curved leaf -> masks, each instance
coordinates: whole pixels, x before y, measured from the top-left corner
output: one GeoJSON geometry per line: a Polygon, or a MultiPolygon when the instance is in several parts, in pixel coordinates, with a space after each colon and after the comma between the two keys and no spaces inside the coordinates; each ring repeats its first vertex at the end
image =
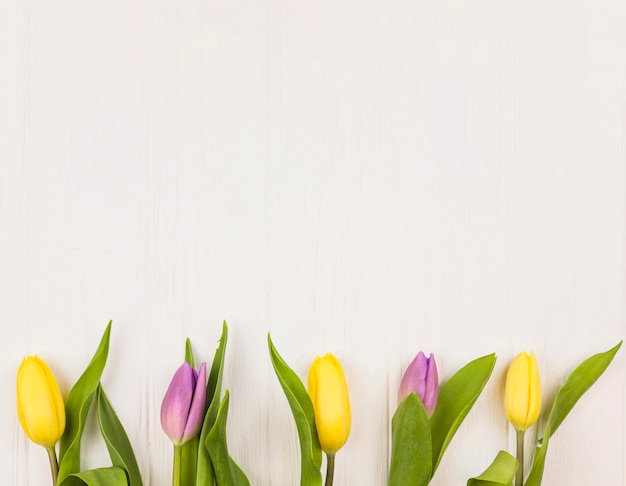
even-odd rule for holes
{"type": "Polygon", "coordinates": [[[301,486],[321,486],[322,482],[321,470],[322,454],[316,429],[313,405],[309,396],[304,386],[295,372],[289,367],[276,350],[268,333],[268,346],[273,367],[286,396],[295,420],[299,438],[301,454],[301,486]]]}
{"type": "Polygon", "coordinates": [[[217,484],[221,486],[249,486],[249,482],[245,475],[229,456],[226,437],[226,429],[229,401],[229,394],[227,389],[224,398],[220,405],[216,421],[206,438],[206,447],[209,453],[215,473],[217,484]]]}
{"type": "Polygon", "coordinates": [[[219,409],[226,344],[228,339],[228,329],[226,321],[223,321],[222,331],[218,346],[215,352],[207,384],[207,401],[204,419],[198,443],[196,481],[196,486],[213,486],[215,475],[208,450],[205,445],[208,434],[215,424],[219,409]]]}
{"type": "Polygon", "coordinates": [[[72,474],[66,477],[63,481],[63,486],[127,486],[127,478],[124,470],[118,467],[111,467],[107,468],[100,468],[72,474]]]}
{"type": "Polygon", "coordinates": [[[609,366],[622,344],[622,341],[607,351],[596,354],[586,359],[571,373],[556,395],[544,432],[544,436],[536,449],[530,473],[525,483],[526,486],[537,486],[541,485],[549,439],[554,433],[582,396],[597,380],[609,366]]]}
{"type": "Polygon", "coordinates": [[[515,457],[505,451],[499,451],[496,457],[489,467],[479,476],[468,480],[467,486],[512,486],[514,478],[518,468],[519,463],[515,457]]]}
{"type": "Polygon", "coordinates": [[[118,417],[110,403],[101,385],[97,388],[97,412],[100,429],[108,450],[113,465],[122,468],[125,472],[128,478],[128,486],[143,486],[139,468],[131,445],[128,437],[118,417]]]}
{"type": "Polygon", "coordinates": [[[583,361],[570,375],[558,393],[548,419],[550,426],[550,435],[554,434],[562,422],[585,392],[592,386],[608,367],[622,344],[621,340],[617,345],[605,352],[596,354],[583,361]]]}
{"type": "Polygon", "coordinates": [[[440,462],[447,447],[461,424],[478,398],[489,378],[494,368],[496,360],[495,354],[491,354],[472,361],[459,370],[441,386],[437,405],[430,421],[432,436],[432,457],[433,461],[432,474],[434,474],[440,462]]]}
{"type": "Polygon", "coordinates": [[[69,392],[66,404],[66,427],[60,442],[59,467],[59,484],[67,475],[80,472],[80,443],[87,416],[107,360],[111,327],[112,321],[109,321],[96,352],[86,369],[69,392]]]}
{"type": "Polygon", "coordinates": [[[428,418],[421,401],[414,392],[407,396],[398,407],[392,419],[392,446],[388,486],[427,486],[432,476],[432,441],[428,418]]]}

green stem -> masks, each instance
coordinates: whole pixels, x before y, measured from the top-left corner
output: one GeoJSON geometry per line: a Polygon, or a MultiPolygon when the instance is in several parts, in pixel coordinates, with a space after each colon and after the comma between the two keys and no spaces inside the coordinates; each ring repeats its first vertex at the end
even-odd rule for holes
{"type": "Polygon", "coordinates": [[[515,486],[523,486],[524,470],[524,431],[517,431],[516,458],[519,464],[516,476],[515,486]]]}
{"type": "Polygon", "coordinates": [[[327,453],[327,472],[326,477],[325,486],[332,486],[334,478],[335,455],[334,453],[327,453]]]}
{"type": "Polygon", "coordinates": [[[173,476],[172,483],[173,486],[181,486],[181,458],[182,446],[175,444],[174,448],[173,476]]]}
{"type": "Polygon", "coordinates": [[[57,486],[58,480],[58,465],[56,453],[55,446],[51,446],[46,448],[47,450],[50,463],[51,472],[52,476],[52,482],[53,486],[57,486]]]}

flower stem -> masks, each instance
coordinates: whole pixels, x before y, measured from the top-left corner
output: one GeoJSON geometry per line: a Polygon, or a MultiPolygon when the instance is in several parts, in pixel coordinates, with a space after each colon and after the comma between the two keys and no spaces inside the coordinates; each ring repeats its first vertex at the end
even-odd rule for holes
{"type": "Polygon", "coordinates": [[[327,470],[326,477],[325,486],[332,486],[333,484],[334,477],[335,455],[334,453],[327,453],[327,470]]]}
{"type": "Polygon", "coordinates": [[[524,431],[520,431],[516,431],[517,435],[516,454],[516,458],[519,464],[516,476],[515,486],[523,486],[524,470],[524,431]]]}
{"type": "Polygon", "coordinates": [[[181,466],[182,446],[174,444],[173,474],[172,485],[175,486],[180,486],[181,482],[181,466]]]}
{"type": "Polygon", "coordinates": [[[58,465],[56,453],[55,446],[51,446],[46,448],[47,450],[50,463],[51,472],[52,476],[52,482],[53,486],[57,486],[58,478],[58,465]]]}

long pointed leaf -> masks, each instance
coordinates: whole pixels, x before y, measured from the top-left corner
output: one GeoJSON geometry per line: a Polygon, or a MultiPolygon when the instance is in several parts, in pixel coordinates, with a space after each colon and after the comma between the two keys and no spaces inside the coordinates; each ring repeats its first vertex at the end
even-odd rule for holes
{"type": "Polygon", "coordinates": [[[185,361],[193,368],[195,368],[193,352],[191,345],[190,339],[188,338],[186,339],[185,348],[185,361]]]}
{"type": "Polygon", "coordinates": [[[245,475],[229,456],[226,437],[226,429],[229,401],[229,394],[227,389],[224,398],[220,405],[216,421],[206,438],[206,446],[212,461],[218,486],[249,486],[249,482],[245,475]],[[233,470],[233,464],[235,465],[236,471],[233,470]]]}
{"type": "Polygon", "coordinates": [[[107,360],[112,320],[107,326],[96,351],[92,359],[86,369],[69,392],[66,404],[66,427],[60,442],[59,484],[67,475],[80,472],[80,443],[87,416],[107,360]]]}
{"type": "Polygon", "coordinates": [[[298,376],[287,364],[278,353],[273,344],[268,333],[268,344],[272,363],[277,376],[286,396],[296,423],[299,438],[301,454],[301,486],[321,486],[322,482],[321,471],[322,453],[316,429],[314,411],[311,400],[304,386],[298,376]]]}
{"type": "Polygon", "coordinates": [[[592,386],[608,367],[616,354],[622,345],[622,340],[617,345],[605,352],[594,355],[582,362],[570,375],[555,397],[555,401],[549,416],[550,431],[550,435],[554,434],[562,422],[585,392],[592,386]]]}
{"type": "MultiPolygon", "coordinates": [[[[181,446],[181,484],[184,486],[195,486],[196,480],[197,459],[199,442],[198,437],[194,437],[181,446]]],[[[195,367],[193,352],[190,339],[187,337],[185,345],[185,360],[193,369],[195,367]]]]}
{"type": "Polygon", "coordinates": [[[388,486],[427,486],[432,476],[432,441],[428,418],[422,402],[415,393],[411,393],[398,407],[392,419],[392,447],[388,486]]]}
{"type": "Polygon", "coordinates": [[[130,441],[119,419],[105,393],[101,385],[97,388],[97,402],[98,420],[101,432],[106,444],[113,466],[117,466],[123,469],[128,477],[128,482],[129,486],[143,486],[141,475],[130,441]]]}
{"type": "Polygon", "coordinates": [[[203,424],[198,444],[196,482],[196,486],[214,486],[215,475],[208,451],[205,446],[207,435],[215,423],[218,413],[220,401],[221,389],[226,346],[228,338],[228,328],[224,320],[218,347],[215,352],[207,384],[207,402],[203,424]]]}
{"type": "Polygon", "coordinates": [[[430,420],[432,435],[432,456],[433,462],[432,473],[434,474],[442,458],[445,451],[456,432],[478,398],[493,371],[496,360],[495,354],[491,354],[472,361],[459,370],[441,386],[437,405],[430,420]]]}
{"type": "Polygon", "coordinates": [[[496,457],[489,467],[479,476],[468,480],[467,486],[511,486],[519,465],[518,460],[506,451],[499,451],[496,457]]]}
{"type": "Polygon", "coordinates": [[[607,351],[596,354],[586,359],[571,373],[556,395],[544,432],[544,436],[536,449],[531,470],[525,484],[527,486],[540,486],[542,480],[549,440],[582,396],[597,380],[609,366],[622,344],[621,340],[617,345],[607,351]]]}

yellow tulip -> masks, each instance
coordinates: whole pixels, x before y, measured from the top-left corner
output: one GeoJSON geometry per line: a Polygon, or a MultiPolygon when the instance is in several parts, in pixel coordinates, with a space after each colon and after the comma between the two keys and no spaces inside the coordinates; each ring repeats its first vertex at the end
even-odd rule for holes
{"type": "Polygon", "coordinates": [[[321,358],[317,357],[311,366],[308,377],[308,391],[313,404],[318,435],[322,450],[328,454],[333,454],[344,445],[350,433],[351,419],[351,412],[347,384],[340,362],[330,353],[321,358]]]}
{"type": "Polygon", "coordinates": [[[539,416],[541,405],[542,394],[540,377],[537,361],[533,353],[529,354],[522,352],[512,362],[507,373],[505,391],[505,408],[507,417],[516,430],[521,432],[524,431],[536,422],[539,416]]]}
{"type": "Polygon", "coordinates": [[[59,387],[50,369],[43,360],[36,356],[29,356],[23,360],[18,370],[16,383],[17,399],[17,410],[20,423],[26,434],[34,443],[49,448],[55,445],[63,433],[66,421],[64,404],[59,387]]]}

